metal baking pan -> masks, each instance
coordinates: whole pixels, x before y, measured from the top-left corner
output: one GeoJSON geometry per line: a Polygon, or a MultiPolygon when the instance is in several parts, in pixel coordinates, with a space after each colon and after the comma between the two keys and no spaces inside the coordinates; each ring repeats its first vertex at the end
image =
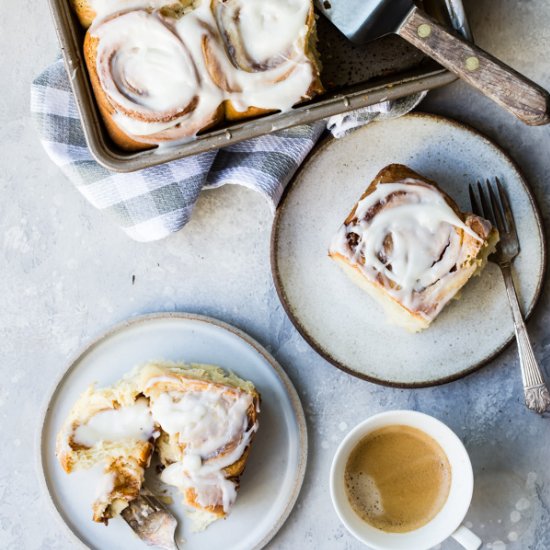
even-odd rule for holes
{"type": "MultiPolygon", "coordinates": [[[[72,11],[68,0],[49,0],[56,30],[82,122],[87,143],[95,159],[106,168],[119,172],[130,172],[232,144],[237,142],[301,124],[311,122],[390,99],[395,99],[424,90],[434,89],[454,81],[456,77],[395,36],[384,37],[367,46],[355,47],[323,17],[318,18],[319,51],[323,65],[322,80],[327,92],[284,113],[277,113],[238,123],[228,123],[213,130],[207,131],[190,141],[171,146],[165,146],[137,153],[127,153],[117,148],[108,135],[95,101],[82,53],[84,32],[72,11]]],[[[469,29],[461,0],[423,0],[424,9],[470,39],[469,29]]]]}

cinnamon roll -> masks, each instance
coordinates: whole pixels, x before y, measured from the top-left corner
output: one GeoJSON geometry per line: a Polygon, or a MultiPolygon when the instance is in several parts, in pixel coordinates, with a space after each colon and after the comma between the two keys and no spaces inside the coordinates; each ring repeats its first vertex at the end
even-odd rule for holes
{"type": "Polygon", "coordinates": [[[152,415],[162,428],[162,434],[158,444],[158,450],[161,461],[165,467],[161,475],[161,480],[178,488],[181,492],[195,531],[200,531],[214,521],[227,515],[236,499],[240,476],[244,470],[252,440],[258,428],[259,395],[252,384],[244,381],[233,375],[228,375],[218,368],[206,365],[186,365],[148,364],[141,372],[141,384],[145,396],[149,398],[152,415]]]}
{"type": "Polygon", "coordinates": [[[285,111],[323,91],[319,76],[320,68],[315,49],[316,40],[315,21],[312,0],[173,0],[73,0],[78,14],[88,22],[94,20],[84,39],[84,56],[99,109],[112,140],[124,150],[137,151],[165,142],[175,142],[192,138],[198,133],[226,119],[233,120],[275,111],[285,111]]]}
{"type": "Polygon", "coordinates": [[[196,61],[200,51],[200,45],[193,41],[187,41],[176,31],[173,20],[156,12],[150,13],[144,9],[112,16],[87,31],[84,46],[84,54],[97,102],[111,136],[117,145],[126,150],[140,150],[154,144],[190,137],[220,121],[223,115],[223,93],[209,79],[204,77],[196,61]]]}
{"type": "Polygon", "coordinates": [[[306,100],[323,91],[320,79],[320,64],[316,52],[315,16],[311,0],[283,0],[275,2],[268,0],[211,0],[211,7],[223,46],[223,52],[219,52],[219,44],[208,41],[204,42],[204,54],[207,60],[207,65],[213,80],[228,93],[225,112],[227,120],[236,120],[272,111],[285,111],[301,101],[306,100]]]}
{"type": "Polygon", "coordinates": [[[486,220],[472,214],[461,212],[455,202],[434,183],[403,165],[390,165],[379,173],[360,199],[334,237],[328,253],[356,283],[384,306],[391,321],[415,333],[427,328],[445,306],[461,289],[473,275],[481,271],[499,239],[497,230],[486,220]]]}
{"type": "Polygon", "coordinates": [[[253,384],[214,366],[165,363],[148,363],[134,370],[110,388],[97,389],[92,386],[76,402],[58,435],[56,450],[59,461],[67,474],[79,469],[91,470],[96,477],[97,494],[92,505],[94,521],[108,523],[109,519],[120,513],[139,494],[152,453],[156,450],[163,466],[161,480],[180,489],[189,516],[195,531],[202,530],[214,521],[227,515],[236,499],[240,476],[244,470],[253,438],[258,428],[260,397],[253,384]]]}

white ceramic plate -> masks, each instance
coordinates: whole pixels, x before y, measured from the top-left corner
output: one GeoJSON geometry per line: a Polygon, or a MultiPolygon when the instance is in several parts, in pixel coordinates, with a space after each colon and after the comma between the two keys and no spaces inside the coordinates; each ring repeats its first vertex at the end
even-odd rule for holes
{"type": "Polygon", "coordinates": [[[351,282],[326,253],[331,239],[355,203],[380,169],[391,163],[401,163],[438,182],[463,210],[470,210],[467,185],[481,178],[500,177],[511,199],[522,250],[514,265],[519,284],[524,313],[531,312],[539,296],[545,268],[545,247],[540,217],[531,194],[515,165],[504,152],[486,138],[469,128],[445,118],[422,114],[412,114],[399,119],[371,124],[340,140],[328,139],[316,150],[290,184],[278,210],[272,234],[272,264],[275,283],[280,298],[293,323],[314,349],[339,368],[363,378],[384,384],[406,387],[426,386],[450,381],[466,374],[485,363],[503,349],[513,336],[512,320],[501,275],[496,265],[490,263],[482,275],[473,279],[463,290],[461,299],[450,304],[427,331],[413,335],[386,323],[384,314],[371,298],[351,282]]]}
{"type": "Polygon", "coordinates": [[[264,546],[280,528],[291,511],[299,492],[305,472],[307,452],[307,436],[304,415],[297,393],[283,370],[261,346],[242,332],[224,323],[202,316],[174,313],[139,317],[115,328],[88,346],[69,367],[54,391],[45,417],[41,437],[41,461],[45,482],[54,506],[62,519],[81,543],[91,548],[103,550],[144,550],[147,546],[138,539],[121,518],[114,518],[107,527],[92,522],[90,504],[93,499],[93,487],[88,486],[85,472],[66,475],[55,458],[55,437],[71,407],[82,391],[94,380],[101,386],[113,383],[134,366],[155,359],[217,364],[254,383],[262,396],[260,424],[241,483],[238,499],[229,517],[213,524],[203,533],[191,534],[176,490],[168,490],[174,501],[169,507],[179,520],[177,540],[185,539],[182,550],[210,550],[214,548],[229,550],[248,550],[264,546]]]}

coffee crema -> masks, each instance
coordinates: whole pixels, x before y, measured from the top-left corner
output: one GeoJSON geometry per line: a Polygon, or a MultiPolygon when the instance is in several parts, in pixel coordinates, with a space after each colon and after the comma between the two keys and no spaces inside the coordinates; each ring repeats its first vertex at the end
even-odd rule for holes
{"type": "Polygon", "coordinates": [[[392,425],[375,430],[364,437],[352,451],[345,467],[345,487],[350,504],[359,517],[374,527],[386,532],[395,533],[409,532],[425,525],[439,513],[448,498],[451,482],[451,467],[444,451],[436,441],[423,431],[409,426],[401,425],[392,425]]]}

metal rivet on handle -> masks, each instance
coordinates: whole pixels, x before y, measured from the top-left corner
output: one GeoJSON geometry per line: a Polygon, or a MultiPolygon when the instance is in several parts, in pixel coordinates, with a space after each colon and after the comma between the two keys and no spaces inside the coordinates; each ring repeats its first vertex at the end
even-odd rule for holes
{"type": "Polygon", "coordinates": [[[422,24],[418,27],[417,32],[420,38],[426,38],[431,35],[432,30],[430,25],[426,24],[422,24]]]}
{"type": "Polygon", "coordinates": [[[468,58],[467,58],[465,62],[466,69],[470,71],[476,71],[479,67],[480,66],[480,62],[478,58],[473,56],[468,58]]]}

